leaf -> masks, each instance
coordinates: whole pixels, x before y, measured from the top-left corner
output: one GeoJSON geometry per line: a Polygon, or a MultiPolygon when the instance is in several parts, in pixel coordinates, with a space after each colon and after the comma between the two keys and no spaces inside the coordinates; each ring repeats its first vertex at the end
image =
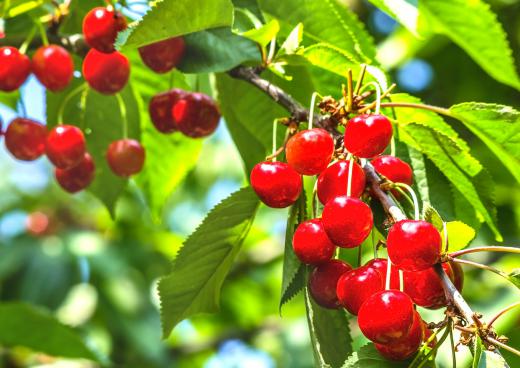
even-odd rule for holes
{"type": "Polygon", "coordinates": [[[199,313],[218,311],[220,289],[227,274],[252,224],[259,202],[257,197],[251,188],[247,187],[234,193],[212,209],[202,223],[185,242],[173,264],[172,272],[159,281],[159,292],[161,303],[161,314],[163,326],[163,336],[168,336],[175,325],[184,319],[199,313]]]}
{"type": "Polygon", "coordinates": [[[391,361],[387,360],[380,355],[373,344],[369,342],[369,344],[363,346],[357,351],[352,354],[346,361],[342,368],[403,368],[408,367],[408,362],[401,362],[391,361]]]}
{"type": "MultiPolygon", "coordinates": [[[[8,8],[3,10],[8,10],[2,16],[2,18],[13,18],[20,15],[28,12],[42,5],[47,0],[11,0],[8,4],[8,8]]],[[[0,7],[4,7],[6,5],[1,3],[0,7]]]]}
{"type": "Polygon", "coordinates": [[[178,69],[187,73],[223,72],[247,61],[260,61],[260,53],[256,44],[252,41],[244,37],[234,34],[230,28],[218,28],[213,30],[198,32],[185,36],[186,46],[186,52],[178,69]]]}
{"type": "MultiPolygon", "coordinates": [[[[460,250],[468,246],[471,241],[475,238],[476,234],[475,230],[471,227],[464,223],[460,221],[451,221],[446,223],[447,230],[448,236],[449,246],[448,250],[451,252],[455,251],[460,250]]],[[[444,240],[444,231],[441,236],[444,240]]]]}
{"type": "Polygon", "coordinates": [[[519,183],[520,181],[520,113],[511,107],[501,105],[471,102],[455,105],[450,108],[450,112],[453,117],[463,122],[466,127],[486,144],[489,148],[512,174],[519,183]]]}
{"type": "Polygon", "coordinates": [[[515,269],[510,273],[507,275],[507,279],[512,283],[518,288],[520,289],[520,268],[516,268],[518,269],[515,269]]]}
{"type": "Polygon", "coordinates": [[[407,146],[408,152],[410,159],[411,166],[413,170],[413,177],[415,186],[417,187],[419,196],[423,206],[427,206],[431,204],[430,200],[428,180],[426,170],[426,166],[425,160],[423,154],[416,150],[411,146],[407,146]]]}
{"type": "Polygon", "coordinates": [[[442,231],[443,229],[443,220],[440,215],[436,209],[429,205],[428,205],[423,208],[423,217],[425,221],[429,222],[434,225],[434,226],[437,230],[442,231]]]}
{"type": "Polygon", "coordinates": [[[82,358],[100,362],[100,358],[95,352],[91,350],[76,331],[69,327],[62,324],[47,312],[26,304],[16,302],[0,303],[0,344],[11,347],[19,346],[23,346],[39,352],[54,356],[73,358],[82,358]]]}
{"type": "Polygon", "coordinates": [[[293,29],[287,37],[280,48],[277,55],[278,56],[285,54],[294,54],[300,46],[303,37],[303,33],[304,27],[302,23],[298,23],[293,29]]]}
{"type": "Polygon", "coordinates": [[[275,18],[259,28],[255,28],[247,31],[240,34],[241,36],[249,39],[254,41],[263,47],[267,46],[272,39],[276,36],[280,29],[279,23],[275,18]]]}
{"type": "Polygon", "coordinates": [[[480,353],[480,357],[477,368],[509,368],[509,366],[505,360],[502,355],[494,351],[484,350],[480,353]]]}
{"type": "Polygon", "coordinates": [[[368,0],[373,4],[380,9],[389,15],[394,18],[413,34],[416,36],[419,36],[418,31],[418,24],[419,12],[413,1],[407,0],[368,0]]]}
{"type": "Polygon", "coordinates": [[[118,35],[116,46],[119,50],[132,48],[136,48],[166,39],[217,27],[231,26],[233,21],[233,6],[230,0],[182,0],[170,1],[164,0],[158,2],[142,19],[136,26],[129,28],[118,35]]]}
{"type": "Polygon", "coordinates": [[[352,339],[350,335],[349,322],[345,310],[341,309],[330,309],[322,308],[313,301],[306,287],[305,302],[308,322],[312,345],[314,350],[316,366],[336,368],[342,366],[352,352],[352,339]]]}
{"type": "Polygon", "coordinates": [[[17,110],[17,105],[20,98],[20,94],[19,90],[17,90],[13,92],[4,92],[0,91],[0,104],[6,106],[15,111],[17,110]]]}

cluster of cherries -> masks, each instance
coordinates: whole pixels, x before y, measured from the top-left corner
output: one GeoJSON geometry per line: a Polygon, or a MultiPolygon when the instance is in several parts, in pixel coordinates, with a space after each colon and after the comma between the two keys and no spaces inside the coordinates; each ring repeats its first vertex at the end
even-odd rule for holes
{"type": "MultiPolygon", "coordinates": [[[[316,218],[300,223],[295,231],[292,243],[295,254],[304,263],[314,266],[308,281],[310,294],[317,303],[326,308],[345,308],[348,312],[358,316],[358,324],[363,334],[374,343],[377,349],[384,357],[395,360],[403,360],[411,357],[431,334],[414,305],[432,309],[441,308],[447,304],[441,280],[432,267],[440,261],[442,240],[439,231],[430,223],[420,220],[403,220],[394,224],[389,231],[386,243],[389,259],[376,258],[355,269],[345,262],[334,258],[336,247],[351,248],[360,246],[373,229],[373,215],[371,209],[361,198],[365,194],[366,183],[364,171],[357,161],[341,159],[331,163],[335,150],[334,139],[325,129],[315,128],[298,132],[287,141],[285,148],[287,162],[267,161],[257,164],[251,172],[251,185],[261,200],[270,207],[283,208],[293,204],[298,198],[302,190],[302,175],[317,176],[316,195],[324,207],[321,218],[316,218]],[[399,271],[403,273],[403,283],[401,287],[399,271]]],[[[392,139],[392,124],[385,116],[377,114],[363,114],[350,119],[345,127],[344,148],[357,159],[369,159],[377,172],[391,182],[411,185],[413,179],[411,167],[397,157],[382,155],[392,139]]],[[[462,289],[463,275],[461,268],[457,264],[444,263],[443,267],[458,289],[462,289]]],[[[369,190],[365,198],[370,196],[369,190]]]]}
{"type": "MultiPolygon", "coordinates": [[[[94,179],[96,165],[87,150],[84,134],[77,126],[61,124],[48,132],[46,126],[32,119],[18,117],[11,122],[3,133],[0,126],[0,134],[4,134],[6,148],[15,158],[25,161],[35,160],[45,153],[55,167],[55,174],[57,181],[63,189],[71,193],[80,191],[88,187],[94,179]]],[[[111,6],[95,8],[88,12],[83,21],[83,35],[90,49],[85,57],[82,70],[84,78],[90,88],[102,94],[113,95],[122,90],[128,82],[130,71],[129,59],[115,49],[114,44],[118,33],[128,27],[125,17],[111,6]]],[[[11,92],[17,90],[26,81],[31,71],[48,91],[57,92],[66,88],[72,80],[74,71],[74,62],[68,51],[59,45],[45,45],[36,50],[31,61],[28,56],[13,47],[0,47],[0,91],[11,92]]],[[[150,115],[154,125],[160,132],[167,133],[178,131],[190,137],[202,137],[211,134],[217,128],[220,117],[218,107],[210,97],[200,93],[194,93],[175,89],[153,97],[150,103],[150,115]]],[[[107,148],[106,159],[113,173],[122,177],[129,177],[142,171],[145,159],[145,150],[137,140],[124,138],[113,142],[107,148]]],[[[165,73],[171,71],[181,60],[185,51],[185,43],[183,37],[176,37],[139,48],[139,53],[144,64],[157,73],[165,73]]]]}

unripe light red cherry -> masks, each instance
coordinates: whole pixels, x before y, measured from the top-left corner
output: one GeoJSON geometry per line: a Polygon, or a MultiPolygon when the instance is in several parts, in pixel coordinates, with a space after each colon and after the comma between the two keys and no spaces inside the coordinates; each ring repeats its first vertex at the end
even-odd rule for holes
{"type": "Polygon", "coordinates": [[[325,232],[321,219],[312,219],[299,224],[293,236],[292,243],[294,252],[300,260],[302,262],[308,264],[317,264],[322,263],[331,259],[335,250],[335,245],[330,240],[325,232]]]}
{"type": "Polygon", "coordinates": [[[172,89],[172,90],[153,96],[149,104],[149,112],[152,122],[157,130],[163,133],[171,133],[177,131],[177,125],[173,117],[172,112],[173,105],[180,99],[186,95],[186,92],[180,89],[172,89]]]}
{"type": "MultiPolygon", "coordinates": [[[[441,280],[432,267],[422,271],[403,271],[404,281],[404,292],[409,295],[414,303],[420,306],[431,309],[438,309],[447,305],[445,294],[441,280]]],[[[443,263],[443,268],[452,281],[453,279],[453,271],[448,263],[443,263]]]]}
{"type": "Polygon", "coordinates": [[[3,47],[0,47],[0,91],[11,92],[16,90],[25,82],[31,71],[31,63],[29,58],[25,55],[19,52],[17,48],[7,46],[3,47]]]}
{"type": "Polygon", "coordinates": [[[432,266],[439,261],[442,243],[440,234],[434,226],[426,221],[418,220],[402,220],[392,226],[387,237],[387,247],[389,256],[393,263],[399,268],[406,271],[419,271],[424,270],[432,266]]]}
{"type": "Polygon", "coordinates": [[[413,303],[409,296],[398,290],[385,290],[372,295],[364,302],[359,310],[358,317],[358,324],[363,334],[370,340],[379,344],[385,344],[394,343],[406,337],[413,323],[415,310],[414,311],[413,303]]]}
{"type": "Polygon", "coordinates": [[[45,145],[46,154],[49,159],[57,168],[64,169],[69,169],[79,164],[84,158],[86,147],[85,139],[82,131],[77,127],[70,125],[58,125],[49,132],[46,139],[46,147],[45,145]]]}
{"type": "Polygon", "coordinates": [[[45,143],[47,132],[47,130],[45,126],[33,120],[25,118],[15,118],[8,126],[5,133],[5,144],[8,151],[17,159],[27,161],[31,161],[40,157],[45,151],[45,143]]]}
{"type": "Polygon", "coordinates": [[[460,293],[462,291],[464,283],[464,273],[462,268],[460,264],[456,262],[450,261],[449,264],[453,272],[453,281],[454,285],[460,293]]]}
{"type": "Polygon", "coordinates": [[[145,150],[137,140],[131,139],[123,139],[112,142],[109,146],[106,154],[106,158],[109,165],[114,174],[123,177],[128,177],[138,173],[142,170],[145,159],[145,150]]]}
{"type": "Polygon", "coordinates": [[[91,47],[103,53],[110,53],[115,51],[114,45],[118,32],[119,32],[127,28],[127,22],[123,15],[119,12],[114,10],[113,7],[96,7],[89,11],[83,19],[83,33],[87,44],[91,47]]]}
{"type": "Polygon", "coordinates": [[[327,234],[334,244],[341,247],[348,248],[352,248],[360,245],[370,233],[373,225],[373,217],[372,212],[369,206],[360,200],[356,198],[344,196],[340,196],[329,201],[325,206],[322,215],[322,221],[327,234]]]}
{"type": "Polygon", "coordinates": [[[285,208],[296,202],[302,190],[302,179],[300,175],[286,163],[265,161],[257,164],[251,172],[250,179],[251,185],[258,196],[263,203],[270,207],[277,208],[285,208]]]}
{"type": "MultiPolygon", "coordinates": [[[[403,183],[409,185],[413,184],[413,172],[410,166],[405,162],[394,156],[380,156],[370,161],[376,171],[381,175],[385,177],[389,180],[395,183],[403,183]]],[[[398,198],[400,197],[400,193],[396,190],[392,190],[392,194],[398,198]]]]}
{"type": "Polygon", "coordinates": [[[298,172],[303,175],[317,175],[326,169],[332,157],[334,149],[334,142],[331,136],[325,129],[318,128],[306,130],[297,133],[289,139],[286,145],[286,156],[288,164],[298,172]]]}
{"type": "Polygon", "coordinates": [[[72,79],[74,70],[74,65],[73,60],[68,51],[61,46],[53,45],[41,46],[34,54],[32,60],[32,70],[42,85],[43,85],[49,90],[55,92],[62,90],[68,86],[72,79]]]}
{"type": "Polygon", "coordinates": [[[88,187],[94,179],[95,173],[95,165],[89,153],[85,153],[83,160],[79,164],[69,169],[63,169],[55,168],[55,177],[60,186],[66,191],[70,193],[76,193],[88,187]]]}
{"type": "Polygon", "coordinates": [[[319,265],[312,271],[309,277],[309,292],[316,303],[325,308],[334,309],[340,308],[340,304],[336,292],[338,280],[343,274],[351,270],[352,268],[349,264],[339,260],[330,260],[319,265]]]}
{"type": "Polygon", "coordinates": [[[342,275],[338,281],[337,286],[337,296],[340,304],[352,314],[357,315],[361,306],[369,297],[378,292],[384,290],[384,281],[382,278],[380,273],[373,268],[365,266],[352,270],[342,275]]]}
{"type": "MultiPolygon", "coordinates": [[[[379,272],[383,281],[384,286],[386,286],[386,281],[388,265],[388,260],[381,258],[375,258],[366,263],[365,266],[372,268],[379,272]]],[[[390,283],[390,289],[394,289],[399,290],[400,288],[400,282],[399,271],[396,266],[393,265],[391,268],[390,283]]]]}
{"type": "Polygon", "coordinates": [[[382,153],[386,148],[390,142],[392,137],[392,124],[384,115],[371,115],[363,114],[355,117],[349,120],[346,126],[344,144],[346,149],[355,156],[363,158],[372,158],[382,153]]]}
{"type": "Polygon", "coordinates": [[[394,343],[384,345],[382,344],[375,344],[376,348],[382,356],[388,359],[398,361],[408,359],[416,353],[423,341],[424,335],[423,322],[418,312],[414,312],[414,321],[406,337],[394,343]]]}
{"type": "Polygon", "coordinates": [[[128,59],[122,54],[116,51],[112,53],[108,54],[100,52],[92,48],[87,54],[83,63],[83,75],[90,87],[100,93],[109,95],[117,93],[124,88],[128,81],[130,73],[130,67],[128,59]]]}
{"type": "Polygon", "coordinates": [[[145,65],[157,73],[166,73],[170,71],[180,63],[185,51],[185,42],[183,37],[174,37],[139,48],[139,53],[145,65]]]}
{"type": "Polygon", "coordinates": [[[179,100],[173,105],[172,112],[173,117],[179,131],[189,137],[196,138],[205,137],[213,133],[218,126],[221,116],[218,108],[214,100],[210,97],[202,93],[189,93],[179,100]]]}
{"type": "MultiPolygon", "coordinates": [[[[317,194],[319,199],[322,204],[326,204],[330,200],[336,197],[345,195],[347,194],[348,178],[350,162],[342,160],[335,163],[325,169],[319,176],[317,183],[317,194]]],[[[359,198],[364,192],[366,181],[364,171],[358,164],[354,162],[352,169],[351,196],[359,198]]]]}

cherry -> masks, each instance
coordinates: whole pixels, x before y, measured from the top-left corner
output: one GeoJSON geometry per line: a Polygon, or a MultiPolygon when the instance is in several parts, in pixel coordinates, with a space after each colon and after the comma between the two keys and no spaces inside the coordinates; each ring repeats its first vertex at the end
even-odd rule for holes
{"type": "Polygon", "coordinates": [[[300,175],[286,163],[265,161],[257,164],[251,172],[250,179],[252,187],[262,202],[270,207],[277,208],[284,208],[289,206],[297,200],[302,190],[302,179],[300,175]]]}
{"type": "Polygon", "coordinates": [[[441,237],[438,231],[433,225],[425,221],[419,220],[402,220],[392,226],[388,234],[387,241],[387,248],[389,257],[396,266],[401,269],[407,271],[419,271],[424,270],[432,266],[439,261],[441,249],[441,237]]]}
{"type": "Polygon", "coordinates": [[[94,179],[95,169],[95,165],[89,153],[85,153],[83,158],[80,163],[73,167],[68,169],[55,168],[55,177],[60,186],[66,191],[70,193],[76,193],[88,187],[94,179]]]}
{"type": "Polygon", "coordinates": [[[128,177],[138,173],[142,170],[145,159],[145,150],[137,140],[131,139],[123,139],[112,142],[109,146],[106,154],[106,158],[109,165],[114,174],[123,177],[128,177]]]}
{"type": "Polygon", "coordinates": [[[464,282],[464,273],[462,268],[460,264],[456,262],[450,261],[449,264],[453,272],[453,281],[454,285],[460,293],[462,291],[464,282]]]}
{"type": "Polygon", "coordinates": [[[45,151],[45,142],[47,131],[45,126],[33,120],[25,118],[15,118],[8,126],[5,133],[5,144],[8,151],[16,158],[20,160],[29,161],[35,160],[41,156],[45,151]]]}
{"type": "Polygon", "coordinates": [[[352,248],[358,246],[364,241],[371,231],[373,224],[373,216],[369,206],[359,199],[345,196],[340,196],[329,201],[325,206],[322,215],[322,219],[325,230],[333,243],[341,247],[348,248],[352,248]]]}
{"type": "Polygon", "coordinates": [[[301,262],[308,264],[318,264],[330,260],[334,253],[335,247],[326,234],[320,219],[313,219],[301,223],[295,231],[292,242],[293,248],[295,253],[301,262]]]}
{"type": "MultiPolygon", "coordinates": [[[[319,176],[317,183],[317,194],[319,199],[322,204],[326,204],[330,200],[336,197],[345,195],[347,194],[348,178],[350,163],[350,161],[346,161],[339,161],[326,168],[319,176]]],[[[366,182],[364,172],[360,165],[354,162],[352,169],[351,194],[352,197],[359,197],[363,194],[366,182]]]]}
{"type": "MultiPolygon", "coordinates": [[[[425,270],[412,272],[408,271],[404,271],[404,292],[410,296],[414,303],[420,306],[431,309],[437,309],[447,305],[445,294],[441,280],[432,267],[425,270]]],[[[451,279],[453,280],[453,271],[448,263],[443,263],[442,267],[451,279]]]]}
{"type": "Polygon", "coordinates": [[[349,264],[342,261],[334,259],[320,264],[312,271],[309,277],[309,291],[315,302],[324,308],[335,309],[341,308],[336,292],[337,284],[340,277],[345,273],[353,269],[349,264]]]}
{"type": "Polygon", "coordinates": [[[167,73],[179,64],[185,52],[185,43],[183,37],[175,37],[168,39],[145,46],[139,48],[139,53],[145,65],[157,73],[167,73]]]}
{"type": "Polygon", "coordinates": [[[29,58],[25,55],[19,52],[19,50],[13,47],[5,46],[7,47],[0,47],[0,91],[11,92],[16,90],[25,82],[31,71],[31,63],[29,58]]]}
{"type": "Polygon", "coordinates": [[[103,53],[110,53],[115,51],[114,45],[118,32],[119,32],[127,28],[127,22],[123,15],[119,12],[114,10],[113,7],[95,7],[87,13],[83,20],[83,33],[87,44],[91,47],[103,53]]]}
{"type": "Polygon", "coordinates": [[[186,92],[179,89],[172,89],[172,90],[153,96],[149,104],[149,112],[152,122],[157,130],[163,133],[170,133],[178,130],[172,115],[172,107],[178,100],[185,96],[186,92]]]}
{"type": "Polygon", "coordinates": [[[188,137],[197,138],[208,136],[214,132],[218,126],[220,119],[220,113],[216,104],[212,98],[202,93],[189,93],[179,100],[173,105],[172,112],[173,118],[177,125],[178,130],[188,137]]]}
{"type": "Polygon", "coordinates": [[[410,358],[419,349],[424,337],[423,322],[418,312],[414,312],[414,316],[413,323],[406,337],[394,343],[386,344],[375,344],[376,348],[383,357],[392,360],[404,360],[410,358]]]}
{"type": "Polygon", "coordinates": [[[112,53],[108,54],[100,52],[95,49],[91,49],[87,54],[83,63],[83,75],[90,87],[100,93],[109,95],[117,93],[124,88],[128,81],[130,70],[129,60],[122,54],[116,51],[112,53]]]}
{"type": "Polygon", "coordinates": [[[58,168],[66,170],[72,168],[80,163],[84,158],[86,147],[85,139],[82,131],[77,127],[70,125],[58,125],[49,132],[46,139],[46,154],[50,161],[58,168]]]}
{"type": "Polygon", "coordinates": [[[349,152],[358,157],[365,158],[371,158],[380,154],[386,149],[392,137],[392,125],[388,119],[382,115],[365,115],[359,115],[349,120],[346,126],[345,132],[344,145],[349,152]]]}
{"type": "MultiPolygon", "coordinates": [[[[382,258],[375,258],[366,263],[365,266],[372,268],[379,272],[383,281],[383,286],[387,285],[386,284],[386,278],[387,274],[388,264],[387,260],[382,258]]],[[[398,268],[394,266],[391,268],[390,285],[390,289],[394,289],[399,290],[400,288],[400,280],[398,268]]]]}
{"type": "Polygon", "coordinates": [[[286,145],[286,156],[288,164],[298,172],[303,175],[317,175],[326,169],[332,157],[334,150],[334,142],[331,136],[325,129],[318,128],[306,130],[297,133],[289,139],[286,145]]]}
{"type": "MultiPolygon", "coordinates": [[[[370,161],[376,171],[391,181],[395,183],[403,183],[409,185],[413,184],[413,173],[411,167],[405,162],[396,157],[392,156],[380,156],[370,161]]],[[[400,193],[396,190],[392,190],[392,194],[397,198],[400,198],[400,193]]]]}
{"type": "Polygon", "coordinates": [[[363,266],[361,267],[347,272],[340,277],[337,284],[337,296],[340,303],[345,308],[353,315],[357,315],[361,306],[369,297],[378,292],[384,290],[384,281],[382,278],[380,273],[374,268],[363,266]]]}
{"type": "Polygon", "coordinates": [[[43,46],[37,49],[32,58],[32,69],[38,80],[49,90],[55,92],[62,90],[67,87],[72,79],[74,70],[74,65],[73,60],[68,51],[61,46],[53,45],[49,45],[47,46],[43,46]]]}
{"type": "Polygon", "coordinates": [[[412,301],[408,295],[398,290],[385,290],[372,295],[363,303],[358,313],[358,325],[364,335],[370,340],[379,344],[385,344],[394,343],[406,337],[408,334],[413,323],[415,310],[412,301]]]}

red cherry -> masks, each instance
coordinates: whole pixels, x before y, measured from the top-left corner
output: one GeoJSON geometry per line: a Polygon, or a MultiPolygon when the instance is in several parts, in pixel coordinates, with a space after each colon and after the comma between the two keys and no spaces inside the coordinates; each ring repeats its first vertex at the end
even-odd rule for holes
{"type": "Polygon", "coordinates": [[[393,225],[390,230],[387,239],[387,248],[389,256],[393,263],[399,268],[406,271],[419,271],[424,270],[432,266],[439,261],[441,249],[441,236],[435,227],[431,224],[425,221],[419,220],[403,220],[393,225]]]}
{"type": "Polygon", "coordinates": [[[100,93],[109,95],[117,93],[124,88],[128,81],[130,70],[129,60],[122,54],[116,51],[112,53],[108,54],[100,52],[92,48],[87,54],[83,63],[83,75],[90,87],[100,93]]]}
{"type": "Polygon", "coordinates": [[[55,177],[60,186],[66,191],[70,193],[76,193],[88,187],[94,179],[95,169],[95,165],[91,157],[88,153],[85,153],[83,159],[75,166],[69,169],[65,169],[55,168],[55,177]]]}
{"type": "Polygon", "coordinates": [[[293,237],[292,243],[295,254],[297,255],[301,262],[308,264],[318,264],[330,260],[334,253],[335,247],[326,234],[320,219],[313,219],[304,222],[299,225],[296,230],[293,237]]]}
{"type": "Polygon", "coordinates": [[[382,278],[380,273],[373,268],[365,266],[363,266],[346,273],[341,276],[337,284],[337,296],[340,303],[345,308],[353,315],[357,315],[361,306],[369,297],[378,292],[384,290],[384,281],[382,278]]]}
{"type": "Polygon", "coordinates": [[[404,360],[410,358],[419,349],[424,337],[423,322],[418,312],[415,311],[413,323],[405,338],[397,342],[385,345],[376,343],[375,346],[381,355],[386,358],[392,360],[404,360]]]}
{"type": "Polygon", "coordinates": [[[181,37],[174,37],[139,48],[139,53],[145,65],[157,73],[167,73],[179,64],[185,52],[185,40],[181,37]]]}
{"type": "Polygon", "coordinates": [[[149,104],[149,112],[152,122],[158,131],[165,133],[170,133],[178,130],[172,115],[172,107],[177,101],[186,95],[185,91],[178,89],[172,89],[172,90],[153,96],[149,104]]]}
{"type": "Polygon", "coordinates": [[[358,324],[363,334],[370,340],[379,344],[385,344],[394,343],[406,337],[413,323],[415,310],[412,301],[409,296],[398,290],[385,290],[372,295],[363,303],[358,313],[358,324]]]}
{"type": "Polygon", "coordinates": [[[113,7],[97,7],[90,10],[83,19],[83,33],[87,44],[91,47],[103,53],[110,53],[115,51],[114,45],[118,32],[119,32],[127,28],[127,22],[123,15],[119,12],[114,10],[113,7]]]}
{"type": "Polygon", "coordinates": [[[216,104],[212,98],[202,93],[189,93],[179,100],[173,105],[172,112],[173,118],[177,125],[178,130],[188,137],[197,138],[208,136],[213,133],[216,129],[220,120],[220,113],[216,104]]]}
{"type": "MultiPolygon", "coordinates": [[[[410,296],[414,303],[420,306],[431,309],[438,309],[447,305],[445,294],[441,280],[432,267],[425,270],[409,272],[410,271],[404,271],[404,292],[410,296]]],[[[443,268],[448,275],[453,281],[453,272],[448,263],[443,263],[443,268]]]]}
{"type": "Polygon", "coordinates": [[[25,55],[19,52],[19,50],[13,47],[5,46],[7,47],[0,47],[0,91],[11,92],[18,89],[25,81],[31,72],[31,63],[29,58],[25,55]]]}
{"type": "Polygon", "coordinates": [[[29,161],[35,160],[41,156],[45,151],[45,142],[47,131],[45,126],[33,120],[24,118],[15,118],[8,126],[5,133],[5,144],[8,151],[16,158],[20,160],[29,161]]]}
{"type": "Polygon", "coordinates": [[[364,114],[355,117],[349,120],[346,126],[344,144],[346,149],[355,156],[363,158],[371,158],[380,154],[384,151],[390,142],[392,137],[392,125],[388,119],[382,115],[368,115],[364,114]]]}
{"type": "Polygon", "coordinates": [[[336,292],[337,284],[340,277],[345,273],[353,269],[349,264],[342,261],[334,259],[335,260],[330,260],[319,265],[312,271],[309,277],[309,291],[315,302],[324,308],[335,309],[341,308],[336,292]]]}
{"type": "MultiPolygon", "coordinates": [[[[387,260],[382,258],[375,258],[366,263],[365,266],[370,267],[374,269],[379,272],[383,281],[383,285],[386,286],[386,278],[387,274],[388,264],[387,260]]],[[[392,265],[391,272],[390,285],[390,289],[394,289],[399,290],[400,288],[400,280],[398,268],[392,265]]]]}
{"type": "MultiPolygon", "coordinates": [[[[380,156],[370,161],[376,171],[391,181],[395,183],[403,183],[408,185],[412,185],[413,181],[413,173],[411,167],[405,162],[396,157],[392,156],[380,156]]],[[[392,190],[392,194],[398,198],[400,198],[400,193],[396,190],[392,190]]]]}
{"type": "Polygon", "coordinates": [[[70,125],[58,125],[48,133],[46,140],[46,154],[50,161],[58,168],[66,170],[72,168],[80,163],[84,158],[86,147],[85,139],[82,131],[77,127],[70,125]]]}
{"type": "Polygon", "coordinates": [[[302,179],[300,175],[286,163],[265,161],[257,164],[251,172],[250,179],[252,187],[262,202],[270,207],[277,208],[285,208],[296,202],[302,190],[302,179]]]}
{"type": "MultiPolygon", "coordinates": [[[[350,165],[350,161],[338,161],[325,169],[319,176],[317,183],[317,194],[319,199],[322,204],[326,204],[330,200],[339,196],[343,196],[347,194],[348,178],[349,169],[350,165]]],[[[364,192],[366,182],[364,172],[360,165],[354,162],[352,169],[351,196],[359,198],[364,192]]]]}
{"type": "Polygon", "coordinates": [[[453,282],[458,291],[461,292],[463,288],[464,280],[464,273],[462,268],[460,264],[456,262],[450,261],[449,264],[453,272],[453,282]]]}
{"type": "Polygon", "coordinates": [[[369,235],[373,225],[373,216],[369,206],[359,199],[345,196],[340,196],[329,201],[325,206],[322,215],[322,219],[325,230],[333,243],[341,247],[348,248],[358,247],[366,238],[369,235]]]}
{"type": "Polygon", "coordinates": [[[74,65],[73,60],[68,51],[61,46],[53,45],[46,46],[43,46],[37,49],[32,58],[32,70],[42,85],[43,85],[49,90],[55,92],[62,90],[68,86],[72,79],[74,70],[74,65]]]}
{"type": "Polygon", "coordinates": [[[286,156],[288,164],[298,172],[303,175],[317,175],[326,169],[332,157],[334,150],[334,142],[331,136],[325,129],[318,128],[308,130],[300,131],[290,138],[286,145],[286,156]]]}
{"type": "Polygon", "coordinates": [[[128,177],[138,173],[142,170],[145,159],[145,151],[141,144],[137,140],[131,139],[122,139],[113,142],[109,145],[106,156],[107,161],[112,171],[117,175],[123,177],[128,177]]]}

